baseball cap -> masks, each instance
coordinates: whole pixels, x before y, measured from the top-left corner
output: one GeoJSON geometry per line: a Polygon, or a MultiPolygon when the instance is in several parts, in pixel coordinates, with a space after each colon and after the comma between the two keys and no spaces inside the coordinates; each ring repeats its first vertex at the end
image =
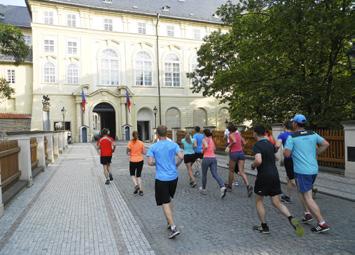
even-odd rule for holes
{"type": "Polygon", "coordinates": [[[307,121],[305,116],[301,114],[297,114],[290,120],[297,123],[302,124],[306,123],[306,121],[307,121]]]}

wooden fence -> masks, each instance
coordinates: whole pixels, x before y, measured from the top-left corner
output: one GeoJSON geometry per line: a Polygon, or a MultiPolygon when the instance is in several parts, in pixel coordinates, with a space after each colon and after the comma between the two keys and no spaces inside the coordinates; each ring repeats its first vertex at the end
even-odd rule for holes
{"type": "Polygon", "coordinates": [[[35,138],[31,138],[30,141],[31,158],[31,166],[32,170],[36,168],[38,165],[37,150],[38,142],[37,144],[37,139],[35,138]]]}
{"type": "Polygon", "coordinates": [[[18,160],[18,156],[20,149],[17,141],[4,141],[0,142],[0,151],[1,179],[2,187],[3,191],[7,190],[9,187],[19,179],[20,175],[18,160]]]}
{"type": "Polygon", "coordinates": [[[345,169],[345,163],[344,140],[344,131],[340,129],[339,130],[320,129],[316,130],[315,130],[319,135],[323,137],[328,141],[330,145],[328,149],[319,156],[318,155],[318,159],[319,165],[327,167],[341,168],[345,169]]]}

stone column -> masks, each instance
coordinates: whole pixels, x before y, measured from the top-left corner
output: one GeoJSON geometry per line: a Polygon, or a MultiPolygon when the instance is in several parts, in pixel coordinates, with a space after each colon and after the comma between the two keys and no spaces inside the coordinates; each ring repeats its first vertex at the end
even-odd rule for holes
{"type": "Polygon", "coordinates": [[[59,135],[56,131],[54,134],[53,132],[53,151],[55,159],[57,157],[59,157],[59,135]]]}
{"type": "Polygon", "coordinates": [[[24,137],[20,137],[16,138],[17,141],[20,148],[19,157],[19,168],[21,173],[20,178],[20,180],[23,180],[28,182],[28,187],[32,186],[33,182],[32,176],[31,159],[30,138],[29,136],[22,136],[24,137]]]}
{"type": "Polygon", "coordinates": [[[47,140],[48,141],[47,145],[47,149],[48,159],[50,162],[50,163],[54,163],[54,151],[53,138],[53,134],[46,134],[47,140]]]}
{"type": "Polygon", "coordinates": [[[173,128],[172,131],[172,140],[175,142],[177,142],[177,132],[178,130],[173,128]]]}
{"type": "Polygon", "coordinates": [[[38,166],[41,167],[46,168],[45,155],[45,151],[44,136],[42,133],[41,135],[37,135],[35,136],[37,141],[37,148],[38,166]]]}
{"type": "Polygon", "coordinates": [[[344,134],[345,164],[345,176],[347,177],[351,177],[355,178],[355,120],[351,120],[351,121],[342,122],[342,124],[344,128],[344,134]]]}
{"type": "Polygon", "coordinates": [[[70,132],[66,131],[64,133],[64,141],[65,149],[69,148],[68,147],[68,133],[70,132]]]}
{"type": "Polygon", "coordinates": [[[1,174],[1,163],[0,166],[0,218],[3,216],[4,212],[4,207],[2,199],[2,189],[1,174]]]}
{"type": "Polygon", "coordinates": [[[62,132],[58,132],[57,135],[58,133],[58,147],[60,155],[62,152],[63,154],[63,139],[62,132]]]}
{"type": "MultiPolygon", "coordinates": [[[[272,134],[274,138],[275,141],[277,141],[277,137],[280,136],[278,135],[284,131],[283,124],[279,123],[274,123],[276,124],[272,124],[272,134]]],[[[280,160],[278,161],[280,164],[283,159],[283,147],[280,147],[280,148],[276,154],[275,152],[276,157],[280,160]]]]}

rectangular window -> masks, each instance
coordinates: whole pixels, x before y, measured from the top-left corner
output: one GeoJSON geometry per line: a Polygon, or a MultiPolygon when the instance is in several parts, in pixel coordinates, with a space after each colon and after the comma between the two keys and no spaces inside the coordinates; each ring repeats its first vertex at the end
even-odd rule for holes
{"type": "Polygon", "coordinates": [[[76,15],[74,14],[68,14],[67,17],[67,25],[70,27],[76,27],[76,15]]]}
{"type": "Polygon", "coordinates": [[[67,46],[68,44],[68,54],[72,55],[76,55],[78,51],[77,48],[77,42],[73,41],[68,41],[67,46]]]}
{"type": "Polygon", "coordinates": [[[15,70],[7,70],[7,82],[8,82],[12,84],[16,83],[15,82],[15,70]]]}
{"type": "Polygon", "coordinates": [[[141,34],[146,34],[146,24],[144,23],[138,23],[138,33],[141,34]]]}
{"type": "Polygon", "coordinates": [[[54,52],[54,40],[44,40],[44,51],[47,52],[54,52]]]}
{"type": "Polygon", "coordinates": [[[113,30],[112,19],[104,19],[104,30],[107,31],[111,31],[113,30]]]}
{"type": "Polygon", "coordinates": [[[168,27],[167,25],[167,36],[174,37],[174,26],[169,25],[168,27]]]}
{"type": "Polygon", "coordinates": [[[200,29],[194,29],[193,31],[195,41],[196,40],[201,40],[201,33],[200,29]]]}
{"type": "Polygon", "coordinates": [[[44,23],[49,25],[53,25],[53,16],[54,16],[52,11],[45,11],[44,14],[44,23]]]}
{"type": "Polygon", "coordinates": [[[32,37],[29,35],[24,35],[24,38],[23,36],[26,45],[28,46],[32,46],[32,37]]]}

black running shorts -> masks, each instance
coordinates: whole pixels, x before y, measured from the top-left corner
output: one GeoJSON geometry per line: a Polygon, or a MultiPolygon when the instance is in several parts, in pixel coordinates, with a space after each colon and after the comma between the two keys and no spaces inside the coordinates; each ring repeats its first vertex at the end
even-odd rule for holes
{"type": "Polygon", "coordinates": [[[101,156],[100,158],[100,162],[102,165],[106,165],[111,164],[111,162],[112,156],[101,156]]]}
{"type": "Polygon", "coordinates": [[[281,194],[281,186],[280,181],[278,176],[257,176],[256,180],[255,181],[255,185],[254,190],[255,194],[262,196],[275,196],[281,194]]]}
{"type": "Polygon", "coordinates": [[[284,165],[287,175],[288,179],[291,180],[295,179],[294,173],[293,162],[292,158],[285,158],[284,161],[284,165]]]}
{"type": "Polygon", "coordinates": [[[185,154],[184,157],[184,163],[187,164],[187,163],[191,163],[193,164],[195,162],[196,158],[195,154],[185,154]]]}
{"type": "Polygon", "coordinates": [[[203,159],[203,153],[195,153],[195,159],[199,159],[197,158],[203,159]]]}
{"type": "Polygon", "coordinates": [[[156,179],[155,182],[155,196],[157,205],[160,206],[160,205],[170,203],[172,197],[173,198],[174,197],[177,185],[178,179],[177,177],[177,179],[170,181],[161,181],[156,179]]]}
{"type": "Polygon", "coordinates": [[[141,173],[143,168],[143,165],[144,161],[136,162],[131,162],[131,160],[129,164],[130,176],[132,176],[141,177],[141,173]]]}

